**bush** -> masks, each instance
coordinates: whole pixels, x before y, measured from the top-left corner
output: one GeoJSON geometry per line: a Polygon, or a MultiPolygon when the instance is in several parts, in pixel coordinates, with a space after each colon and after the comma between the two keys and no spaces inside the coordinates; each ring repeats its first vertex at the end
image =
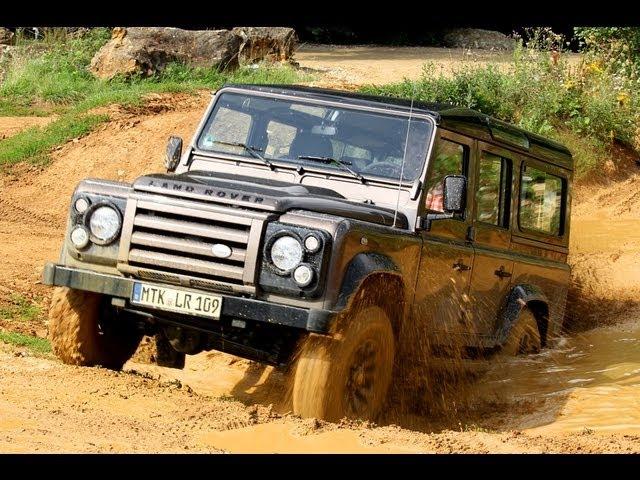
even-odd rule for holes
{"type": "MultiPolygon", "coordinates": [[[[459,69],[451,77],[435,73],[434,65],[426,65],[420,78],[416,81],[405,80],[399,83],[381,86],[366,86],[363,92],[411,98],[414,94],[416,99],[427,102],[442,102],[473,109],[518,125],[530,131],[561,140],[567,136],[567,132],[589,138],[589,144],[604,148],[616,141],[635,149],[640,149],[640,142],[637,136],[637,126],[640,119],[640,100],[637,89],[631,88],[626,78],[605,71],[590,63],[584,62],[572,68],[563,58],[561,51],[561,42],[556,39],[546,42],[535,36],[533,42],[525,47],[521,41],[514,53],[513,63],[509,69],[501,71],[492,66],[481,67],[467,66],[459,69]]],[[[580,168],[580,152],[574,152],[580,168]]]]}
{"type": "Polygon", "coordinates": [[[598,66],[608,72],[621,74],[628,78],[637,81],[640,77],[640,27],[579,27],[574,29],[576,37],[580,39],[585,53],[593,62],[597,62],[598,66]]]}
{"type": "Polygon", "coordinates": [[[93,29],[83,38],[65,38],[56,42],[50,39],[47,41],[21,40],[18,45],[18,50],[4,65],[4,77],[0,86],[0,97],[4,106],[26,107],[36,104],[68,105],[84,98],[103,87],[89,72],[87,68],[94,54],[109,38],[108,29],[93,29]]]}

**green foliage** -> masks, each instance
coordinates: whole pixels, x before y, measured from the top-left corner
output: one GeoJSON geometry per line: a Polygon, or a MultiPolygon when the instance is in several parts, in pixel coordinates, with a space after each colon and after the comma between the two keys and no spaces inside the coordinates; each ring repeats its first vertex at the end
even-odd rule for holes
{"type": "Polygon", "coordinates": [[[0,342],[11,344],[17,346],[26,347],[32,351],[39,354],[46,354],[51,352],[51,347],[50,343],[47,339],[23,334],[16,332],[0,331],[0,342]]]}
{"type": "Polygon", "coordinates": [[[243,67],[231,72],[221,72],[214,68],[195,68],[175,63],[168,65],[164,71],[153,77],[116,78],[108,81],[96,79],[88,70],[89,63],[98,49],[108,41],[110,34],[109,29],[97,28],[78,38],[69,35],[62,29],[44,29],[44,40],[32,40],[18,34],[18,51],[0,63],[0,116],[23,115],[43,115],[60,114],[59,118],[44,128],[32,128],[0,142],[0,166],[25,160],[38,162],[46,159],[50,148],[87,133],[98,124],[108,119],[104,116],[88,114],[89,110],[111,104],[135,105],[144,102],[144,96],[150,93],[181,92],[193,92],[198,89],[217,89],[225,83],[292,83],[304,79],[293,67],[260,65],[243,67]]]}
{"type": "Polygon", "coordinates": [[[0,142],[0,166],[16,163],[25,160],[35,163],[46,162],[47,158],[46,154],[53,147],[64,143],[74,138],[87,134],[97,125],[109,119],[106,115],[66,114],[66,115],[44,127],[33,127],[23,131],[0,142]]]}
{"type": "Polygon", "coordinates": [[[37,304],[18,294],[15,294],[10,297],[8,306],[0,306],[0,319],[17,319],[25,321],[31,321],[36,319],[41,313],[41,308],[37,304]]]}
{"type": "Polygon", "coordinates": [[[16,108],[40,104],[67,105],[87,97],[103,87],[102,82],[95,80],[87,68],[94,54],[107,40],[109,35],[107,29],[93,29],[85,37],[75,39],[71,38],[56,42],[52,41],[39,42],[34,40],[20,42],[19,51],[12,55],[3,67],[4,73],[0,87],[0,98],[5,111],[12,106],[16,108]]]}
{"type": "Polygon", "coordinates": [[[576,37],[581,40],[586,54],[593,61],[598,63],[600,67],[610,73],[620,73],[626,77],[637,81],[640,77],[640,27],[578,27],[574,29],[576,37]]]}

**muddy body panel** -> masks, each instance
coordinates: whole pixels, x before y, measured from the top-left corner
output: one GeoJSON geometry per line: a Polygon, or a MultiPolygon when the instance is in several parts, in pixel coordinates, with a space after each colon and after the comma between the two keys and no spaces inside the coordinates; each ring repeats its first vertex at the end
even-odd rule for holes
{"type": "Polygon", "coordinates": [[[569,277],[567,262],[570,220],[571,154],[561,145],[474,112],[445,105],[411,104],[398,100],[303,88],[228,86],[216,93],[185,153],[181,141],[171,141],[168,148],[168,172],[142,176],[130,184],[90,179],[79,184],[71,199],[66,236],[58,264],[47,265],[44,283],[99,293],[110,298],[113,306],[131,314],[151,333],[161,330],[177,350],[186,354],[214,348],[279,366],[290,361],[299,342],[310,334],[332,336],[340,319],[354,317],[353,309],[375,305],[384,310],[397,342],[396,354],[409,359],[424,358],[443,345],[492,351],[504,344],[524,306],[535,314],[543,342],[561,329],[569,277]],[[457,181],[457,208],[444,189],[448,176],[457,181]]]}

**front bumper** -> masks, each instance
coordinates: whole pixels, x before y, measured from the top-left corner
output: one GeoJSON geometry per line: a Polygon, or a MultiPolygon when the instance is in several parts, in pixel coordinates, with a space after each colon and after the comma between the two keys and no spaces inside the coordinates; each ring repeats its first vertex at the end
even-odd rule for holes
{"type": "MultiPolygon", "coordinates": [[[[221,319],[234,319],[254,321],[281,325],[323,334],[328,333],[331,324],[336,315],[333,311],[317,309],[308,309],[266,302],[264,301],[218,294],[223,298],[222,303],[221,319]]],[[[47,285],[61,286],[103,294],[112,297],[124,299],[128,302],[132,294],[134,279],[67,267],[53,263],[46,263],[43,274],[43,283],[47,285]]]]}

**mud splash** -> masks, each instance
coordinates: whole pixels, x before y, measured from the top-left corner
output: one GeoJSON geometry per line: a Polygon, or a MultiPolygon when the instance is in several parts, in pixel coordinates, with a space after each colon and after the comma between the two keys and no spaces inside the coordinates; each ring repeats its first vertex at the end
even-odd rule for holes
{"type": "Polygon", "coordinates": [[[587,430],[612,431],[636,434],[640,432],[640,325],[636,322],[598,329],[570,338],[561,338],[556,347],[530,358],[514,360],[508,364],[496,366],[484,378],[477,393],[486,399],[543,400],[544,406],[541,412],[521,419],[515,424],[519,429],[536,431],[573,432],[587,430]]]}

